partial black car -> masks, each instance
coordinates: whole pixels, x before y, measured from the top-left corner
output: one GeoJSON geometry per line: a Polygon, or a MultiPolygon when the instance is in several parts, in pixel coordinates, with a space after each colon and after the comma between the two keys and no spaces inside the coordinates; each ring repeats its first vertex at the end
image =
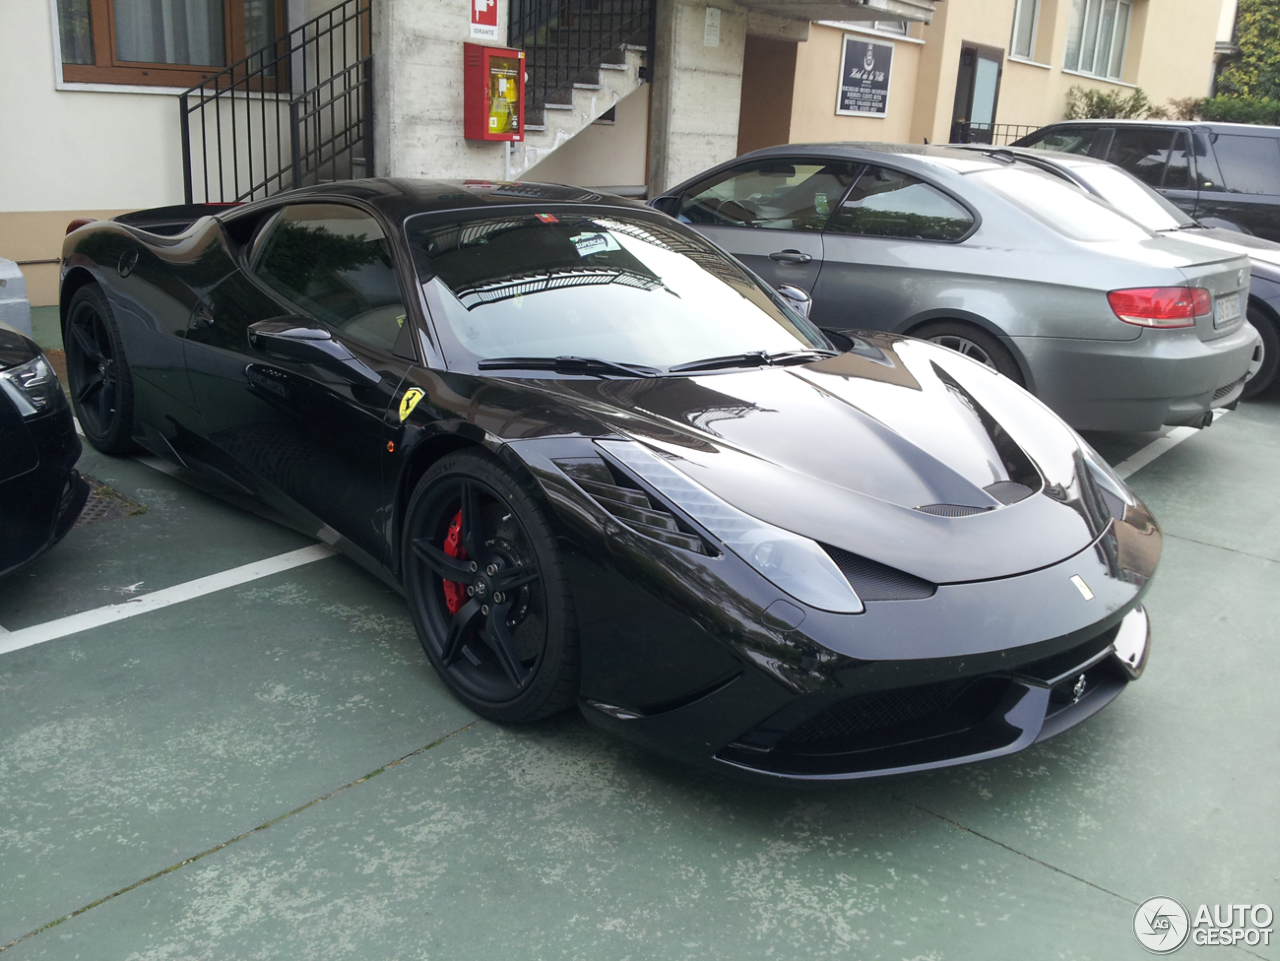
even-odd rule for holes
{"type": "Polygon", "coordinates": [[[405,595],[425,653],[456,697],[480,715],[502,722],[532,721],[577,704],[589,721],[688,762],[779,779],[851,778],[954,764],[1009,753],[1072,726],[1107,704],[1144,669],[1150,635],[1142,600],[1161,554],[1161,531],[1146,508],[1073,430],[1005,377],[949,349],[892,334],[822,333],[745,268],[693,231],[638,203],[567,188],[539,185],[369,180],[306,188],[234,209],[192,208],[175,228],[172,211],[83,226],[65,239],[61,306],[69,345],[89,336],[111,368],[114,403],[101,403],[87,361],[68,366],[86,437],[106,453],[140,447],[336,546],[405,595]]]}
{"type": "Polygon", "coordinates": [[[1280,127],[1225,123],[1162,121],[1085,120],[1054,123],[1015,141],[1014,146],[1086,155],[1111,162],[1133,174],[1204,225],[1248,233],[1280,243],[1280,127]]]}
{"type": "Polygon", "coordinates": [[[51,365],[33,340],[0,321],[0,576],[13,572],[58,542],[74,525],[88,497],[89,487],[74,468],[82,450],[69,405],[51,365]]]}

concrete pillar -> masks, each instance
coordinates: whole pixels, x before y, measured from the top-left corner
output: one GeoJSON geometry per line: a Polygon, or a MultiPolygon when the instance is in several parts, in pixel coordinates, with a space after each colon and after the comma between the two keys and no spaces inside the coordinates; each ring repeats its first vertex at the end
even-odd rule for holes
{"type": "Polygon", "coordinates": [[[748,14],[730,2],[710,3],[705,0],[658,0],[656,60],[651,95],[648,191],[651,197],[708,167],[736,156],[743,62],[748,14]],[[719,11],[718,39],[708,24],[708,7],[719,11]]]}

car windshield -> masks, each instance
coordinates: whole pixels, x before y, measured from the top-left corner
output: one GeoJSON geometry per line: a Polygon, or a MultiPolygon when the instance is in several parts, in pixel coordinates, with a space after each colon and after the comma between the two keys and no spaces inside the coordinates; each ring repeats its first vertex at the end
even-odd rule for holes
{"type": "Polygon", "coordinates": [[[1076,240],[1092,242],[1119,241],[1137,241],[1150,238],[1151,234],[1132,220],[1118,213],[1109,206],[1056,176],[1026,166],[984,170],[971,176],[1059,233],[1076,240]]]}
{"type": "MultiPolygon", "coordinates": [[[[586,358],[661,370],[710,358],[830,348],[819,330],[759,283],[744,268],[691,231],[656,215],[632,216],[623,212],[571,211],[539,212],[528,208],[466,219],[420,214],[406,221],[407,238],[448,363],[516,358],[586,358]]],[[[743,363],[760,363],[758,355],[743,363]]]]}
{"type": "Polygon", "coordinates": [[[1192,225],[1195,221],[1149,186],[1120,168],[1098,163],[1073,166],[1072,171],[1100,196],[1119,211],[1152,231],[1173,230],[1192,225]]]}

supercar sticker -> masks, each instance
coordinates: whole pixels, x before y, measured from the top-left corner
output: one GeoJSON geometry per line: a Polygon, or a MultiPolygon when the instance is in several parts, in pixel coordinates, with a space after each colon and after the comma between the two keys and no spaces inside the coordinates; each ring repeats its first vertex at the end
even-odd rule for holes
{"type": "Polygon", "coordinates": [[[411,388],[406,391],[400,402],[399,409],[399,418],[402,423],[406,420],[418,404],[424,395],[423,390],[416,388],[411,388]]]}

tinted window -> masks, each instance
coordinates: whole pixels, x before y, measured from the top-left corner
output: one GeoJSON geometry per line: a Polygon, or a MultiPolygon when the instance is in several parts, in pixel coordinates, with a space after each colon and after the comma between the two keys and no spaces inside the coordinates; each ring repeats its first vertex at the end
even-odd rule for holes
{"type": "Polygon", "coordinates": [[[288,206],[265,225],[256,242],[252,260],[256,275],[264,282],[309,314],[365,344],[389,351],[394,347],[406,314],[394,269],[390,246],[378,223],[367,214],[352,207],[316,204],[288,206]]]}
{"type": "Polygon", "coordinates": [[[665,220],[583,213],[535,213],[522,211],[445,223],[423,214],[408,220],[406,230],[429,304],[451,362],[467,356],[475,358],[580,356],[661,368],[705,358],[751,351],[772,352],[826,346],[824,339],[804,318],[782,306],[736,262],[726,257],[692,231],[665,220]]]}
{"type": "Polygon", "coordinates": [[[1063,235],[1082,241],[1142,240],[1152,236],[1148,231],[1102,202],[1060,179],[1040,171],[1020,167],[985,171],[972,176],[975,180],[1002,195],[1035,218],[1063,235]]]}
{"type": "MultiPolygon", "coordinates": [[[[1157,128],[1118,127],[1115,131],[1106,159],[1128,171],[1149,185],[1156,187],[1162,186],[1174,138],[1174,131],[1157,128]]],[[[1185,151],[1182,159],[1185,167],[1185,151]]]]}
{"type": "Polygon", "coordinates": [[[1088,155],[1099,132],[1097,127],[1070,127],[1066,128],[1055,128],[1038,136],[1042,139],[1034,140],[1029,137],[1021,144],[1032,148],[1078,154],[1088,155]]]}
{"type": "Polygon", "coordinates": [[[1164,189],[1193,189],[1191,181],[1191,172],[1189,156],[1189,134],[1185,131],[1175,132],[1163,183],[1164,189]]]}
{"type": "Polygon", "coordinates": [[[879,167],[868,167],[838,211],[829,229],[834,232],[867,236],[930,240],[957,240],[969,230],[973,222],[972,216],[962,205],[935,188],[901,172],[879,167]]]}
{"type": "Polygon", "coordinates": [[[1280,195],[1280,142],[1273,138],[1235,135],[1218,135],[1213,143],[1226,191],[1239,193],[1280,195]]]}
{"type": "Polygon", "coordinates": [[[851,163],[794,163],[779,161],[769,161],[724,172],[717,179],[694,188],[683,200],[678,217],[687,223],[794,230],[820,230],[852,181],[857,166],[851,163]]]}

